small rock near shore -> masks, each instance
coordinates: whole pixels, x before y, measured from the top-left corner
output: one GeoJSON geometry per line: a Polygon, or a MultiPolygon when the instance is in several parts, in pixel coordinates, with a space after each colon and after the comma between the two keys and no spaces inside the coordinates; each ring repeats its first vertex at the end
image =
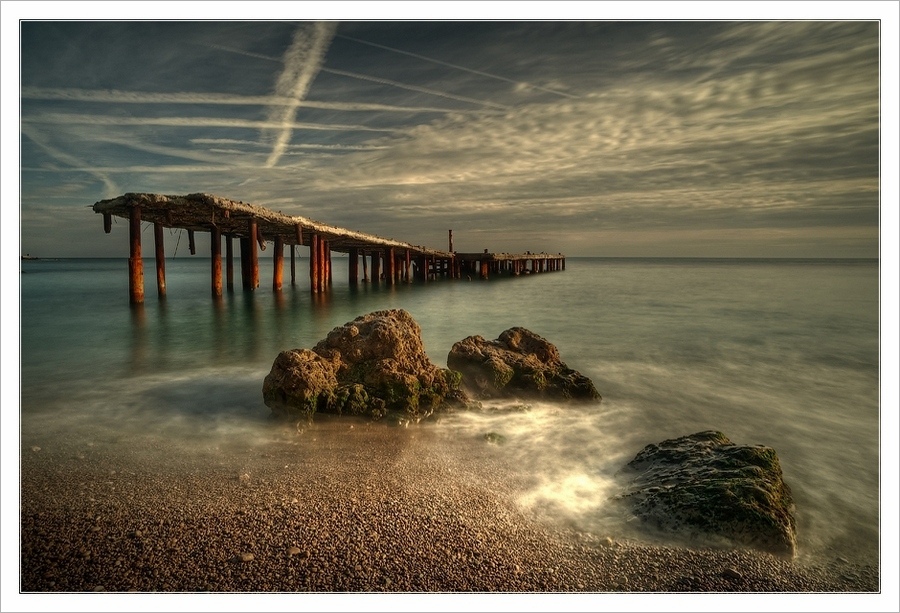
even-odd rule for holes
{"type": "Polygon", "coordinates": [[[570,368],[561,360],[558,349],[550,342],[531,331],[521,327],[513,327],[503,332],[496,340],[488,341],[480,336],[470,336],[454,344],[449,353],[447,363],[449,368],[462,374],[463,388],[473,396],[480,399],[525,397],[558,400],[599,402],[602,398],[589,378],[570,368]]]}
{"type": "Polygon", "coordinates": [[[784,479],[777,455],[772,448],[760,445],[736,445],[719,431],[706,431],[646,446],[626,467],[625,475],[632,475],[632,480],[619,499],[630,503],[633,514],[647,524],[665,532],[680,534],[693,539],[728,542],[787,557],[794,557],[797,542],[792,493],[784,479]]]}

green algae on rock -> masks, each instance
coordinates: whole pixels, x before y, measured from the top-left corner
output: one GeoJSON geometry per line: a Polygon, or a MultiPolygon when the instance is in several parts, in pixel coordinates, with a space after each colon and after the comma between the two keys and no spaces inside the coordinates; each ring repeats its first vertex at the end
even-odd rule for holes
{"type": "Polygon", "coordinates": [[[792,558],[796,551],[796,530],[793,499],[789,486],[784,482],[778,456],[772,448],[760,445],[736,445],[719,431],[706,431],[645,446],[627,466],[625,473],[637,473],[619,499],[630,503],[633,514],[645,523],[664,532],[680,534],[696,540],[720,540],[792,558]]]}
{"type": "Polygon", "coordinates": [[[470,336],[454,344],[448,356],[447,363],[449,368],[462,374],[462,385],[466,391],[481,399],[519,397],[574,401],[600,401],[601,397],[589,378],[570,368],[561,360],[558,349],[550,342],[531,331],[521,327],[514,327],[504,331],[495,341],[487,341],[481,336],[470,336]]]}
{"type": "Polygon", "coordinates": [[[460,375],[430,362],[424,349],[419,326],[406,310],[392,309],[367,314],[334,329],[312,349],[296,349],[280,352],[263,384],[264,403],[278,416],[309,419],[316,412],[355,415],[379,419],[392,412],[414,420],[422,419],[441,409],[466,406],[469,400],[460,388],[460,375]]]}

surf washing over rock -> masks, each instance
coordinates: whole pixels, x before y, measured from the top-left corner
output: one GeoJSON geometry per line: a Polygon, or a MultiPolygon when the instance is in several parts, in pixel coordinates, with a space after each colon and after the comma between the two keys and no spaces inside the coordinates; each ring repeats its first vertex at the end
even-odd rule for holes
{"type": "MultiPolygon", "coordinates": [[[[445,369],[432,363],[425,352],[420,326],[406,310],[393,309],[368,313],[334,329],[311,349],[294,349],[280,352],[263,384],[263,399],[277,417],[310,420],[316,412],[361,416],[376,420],[389,416],[405,424],[419,421],[442,411],[483,409],[479,399],[547,399],[600,403],[601,396],[589,378],[565,365],[555,345],[522,326],[508,329],[492,342],[472,335],[452,345],[445,369]]],[[[774,450],[763,446],[734,445],[721,431],[707,431],[648,445],[622,470],[629,481],[615,500],[628,504],[629,512],[653,529],[708,543],[718,542],[792,557],[797,547],[793,500],[774,450]]]]}

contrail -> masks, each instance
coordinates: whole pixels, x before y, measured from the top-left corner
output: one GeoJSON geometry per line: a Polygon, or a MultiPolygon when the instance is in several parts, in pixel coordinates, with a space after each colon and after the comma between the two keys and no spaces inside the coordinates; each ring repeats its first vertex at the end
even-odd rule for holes
{"type": "MultiPolygon", "coordinates": [[[[133,138],[117,138],[109,136],[100,135],[94,137],[99,141],[118,145],[140,151],[173,157],[177,157],[200,162],[206,162],[214,164],[220,162],[219,157],[210,155],[206,153],[171,147],[150,144],[141,142],[133,138]]],[[[243,156],[249,155],[245,150],[239,153],[243,156]]]]}
{"type": "Polygon", "coordinates": [[[414,53],[368,41],[345,35],[337,35],[337,37],[393,52],[405,55],[440,65],[482,76],[518,85],[523,86],[553,94],[570,98],[578,98],[578,96],[526,82],[519,81],[454,64],[414,53]]]}
{"type": "Polygon", "coordinates": [[[23,124],[20,132],[28,138],[51,156],[57,160],[72,167],[72,170],[76,170],[85,172],[93,176],[103,183],[106,189],[106,197],[114,197],[120,191],[116,185],[105,173],[102,169],[87,167],[81,159],[61,151],[49,145],[43,137],[39,135],[37,131],[27,127],[23,124]]]}
{"type": "MultiPolygon", "coordinates": [[[[508,110],[510,106],[455,95],[448,93],[389,80],[341,70],[324,68],[319,71],[382,84],[450,99],[504,110],[508,110]]],[[[281,62],[281,59],[220,45],[206,44],[205,46],[237,54],[273,62],[281,62]]],[[[462,112],[457,110],[424,108],[416,110],[432,110],[436,112],[462,112]]],[[[363,106],[363,103],[344,103],[353,106],[363,106]]],[[[371,110],[365,108],[345,110],[371,110]]],[[[304,104],[320,104],[305,101],[304,104]]],[[[342,104],[333,102],[327,104],[342,104]]],[[[403,107],[395,107],[399,110],[403,107]]],[[[382,109],[370,109],[374,110],[384,110],[382,109]]],[[[369,104],[364,106],[373,106],[369,104]]]]}
{"type": "MultiPolygon", "coordinates": [[[[265,106],[285,106],[297,103],[296,98],[262,95],[239,95],[219,93],[205,93],[183,92],[166,93],[114,90],[90,90],[74,88],[57,88],[23,87],[21,91],[21,99],[75,101],[124,104],[186,104],[265,106]]],[[[354,103],[331,101],[327,102],[304,100],[298,103],[303,107],[345,111],[412,112],[435,112],[440,113],[457,112],[453,109],[430,107],[410,107],[373,103],[354,103]]]]}
{"type": "Polygon", "coordinates": [[[359,125],[306,123],[289,120],[272,120],[266,121],[218,117],[128,117],[58,113],[41,113],[21,118],[21,123],[44,124],[77,124],[100,125],[150,125],[181,127],[221,127],[282,130],[286,128],[331,131],[396,132],[397,128],[376,128],[359,125]]]}
{"type": "MultiPolygon", "coordinates": [[[[106,197],[111,198],[121,194],[120,190],[107,178],[99,173],[121,174],[138,173],[160,173],[164,174],[181,173],[208,173],[213,172],[234,173],[236,167],[229,165],[203,165],[199,166],[177,165],[163,166],[138,165],[134,166],[108,167],[75,167],[54,169],[54,172],[81,172],[93,174],[102,180],[107,187],[107,193],[106,197]]],[[[23,167],[22,172],[47,172],[47,168],[37,168],[23,167]]],[[[245,166],[241,168],[254,169],[263,169],[264,167],[245,166]]]]}
{"type": "Polygon", "coordinates": [[[347,71],[324,68],[320,71],[324,72],[383,84],[446,98],[500,109],[509,109],[509,106],[490,102],[451,94],[417,86],[408,85],[391,80],[363,75],[347,71]]]}
{"type": "MultiPolygon", "coordinates": [[[[365,151],[389,149],[390,147],[379,145],[354,145],[332,144],[295,144],[288,146],[288,150],[299,149],[347,150],[350,151],[365,151]]],[[[221,138],[222,139],[206,138],[195,138],[190,140],[190,143],[210,145],[231,145],[264,146],[255,141],[221,138]]]]}
{"type": "Polygon", "coordinates": [[[284,68],[276,83],[275,96],[292,98],[293,103],[273,110],[269,115],[269,120],[280,121],[282,125],[266,164],[267,167],[274,167],[283,153],[291,137],[296,114],[301,102],[308,92],[313,80],[321,67],[328,47],[336,32],[336,24],[329,22],[316,22],[311,36],[307,35],[307,29],[299,29],[295,32],[291,46],[284,53],[284,68]]]}

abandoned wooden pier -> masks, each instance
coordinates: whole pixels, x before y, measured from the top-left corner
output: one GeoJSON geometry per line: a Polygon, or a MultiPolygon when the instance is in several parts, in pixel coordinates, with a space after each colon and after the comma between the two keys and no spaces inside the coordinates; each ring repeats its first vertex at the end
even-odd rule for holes
{"type": "Polygon", "coordinates": [[[284,247],[290,246],[291,285],[296,285],[296,247],[307,246],[309,250],[309,280],[312,293],[326,293],[332,282],[332,252],[345,253],[349,255],[349,284],[357,284],[360,280],[359,264],[362,260],[362,281],[392,284],[434,280],[440,277],[488,279],[492,274],[531,274],[565,269],[565,255],[541,253],[510,254],[504,253],[458,253],[453,251],[452,229],[449,233],[449,248],[446,252],[333,226],[302,217],[285,215],[259,206],[202,193],[180,196],[140,193],[128,193],[113,199],[99,201],[93,205],[94,212],[102,215],[105,232],[110,234],[113,216],[129,219],[130,255],[128,262],[130,303],[139,304],[144,301],[144,279],[141,236],[143,222],[152,223],[154,230],[155,258],[158,297],[166,297],[164,228],[186,230],[190,254],[196,254],[195,232],[210,232],[211,290],[213,297],[221,297],[223,293],[222,239],[225,239],[225,263],[224,290],[234,292],[233,240],[239,240],[241,264],[241,283],[244,291],[252,291],[259,287],[259,250],[266,251],[268,242],[273,244],[273,291],[281,291],[283,285],[284,247]]]}

